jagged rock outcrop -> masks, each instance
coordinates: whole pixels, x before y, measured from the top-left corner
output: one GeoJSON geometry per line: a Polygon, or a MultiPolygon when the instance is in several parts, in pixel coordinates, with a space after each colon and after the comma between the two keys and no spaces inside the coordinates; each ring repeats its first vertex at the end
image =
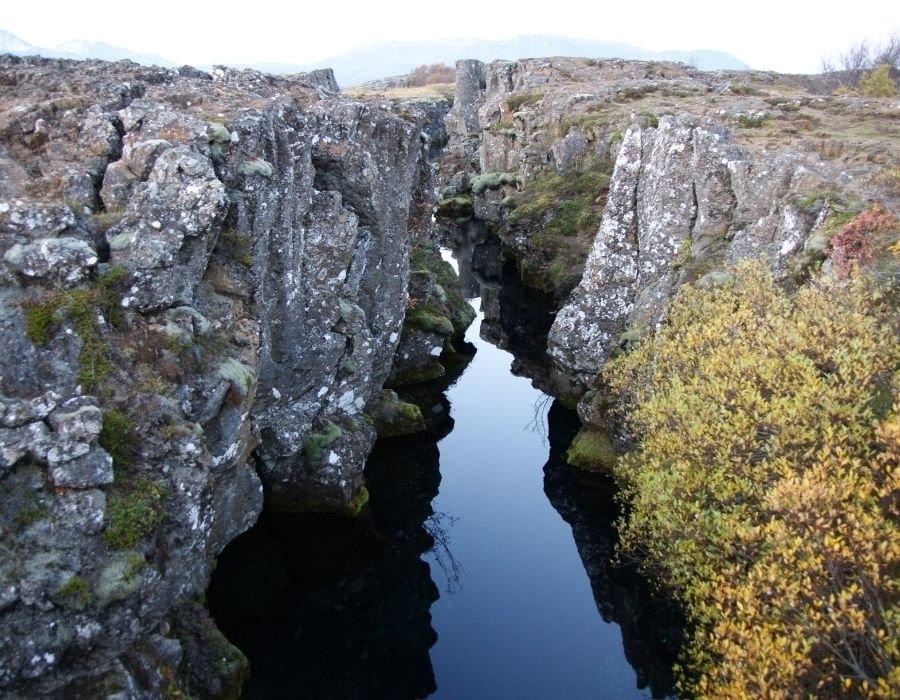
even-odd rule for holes
{"type": "Polygon", "coordinates": [[[524,283],[549,291],[561,302],[576,287],[549,334],[549,350],[557,369],[553,392],[580,395],[612,352],[661,321],[667,299],[684,282],[714,283],[727,265],[748,257],[765,259],[783,280],[803,273],[808,264],[821,260],[828,238],[822,230],[853,202],[895,201],[895,106],[891,101],[827,95],[825,82],[814,77],[752,72],[704,72],[676,63],[562,58],[493,62],[459,61],[455,104],[446,120],[450,141],[441,165],[442,201],[438,210],[451,230],[479,225],[496,234],[515,257],[524,283]]]}
{"type": "Polygon", "coordinates": [[[242,657],[220,640],[202,608],[182,608],[205,589],[213,560],[226,544],[255,521],[265,496],[274,507],[355,510],[365,499],[362,469],[375,435],[364,413],[390,372],[405,316],[411,242],[430,235],[429,116],[414,106],[377,105],[338,97],[331,71],[279,78],[250,71],[145,68],[124,61],[116,64],[2,57],[0,63],[0,321],[4,349],[0,356],[0,481],[5,495],[0,510],[0,694],[160,695],[178,690],[206,693],[241,679],[242,657]]]}
{"type": "Polygon", "coordinates": [[[628,329],[639,333],[660,321],[668,299],[680,282],[706,278],[713,270],[745,257],[763,258],[784,274],[817,221],[792,200],[793,194],[825,188],[827,180],[818,173],[822,164],[795,154],[753,154],[729,143],[728,129],[712,120],[685,115],[661,118],[657,128],[631,128],[625,135],[617,159],[605,211],[581,281],[566,306],[559,312],[549,337],[549,351],[555,362],[587,383],[618,344],[620,335],[628,329]]]}
{"type": "Polygon", "coordinates": [[[600,367],[624,340],[637,338],[661,321],[668,301],[678,286],[686,282],[712,285],[728,280],[724,269],[742,259],[763,259],[783,280],[800,272],[806,243],[825,220],[828,208],[810,209],[809,193],[856,190],[852,176],[815,155],[792,151],[773,151],[734,144],[729,129],[713,119],[684,114],[660,119],[657,127],[634,127],[625,134],[618,156],[606,206],[581,282],[557,317],[549,334],[548,350],[557,367],[583,386],[589,386],[600,367]]]}

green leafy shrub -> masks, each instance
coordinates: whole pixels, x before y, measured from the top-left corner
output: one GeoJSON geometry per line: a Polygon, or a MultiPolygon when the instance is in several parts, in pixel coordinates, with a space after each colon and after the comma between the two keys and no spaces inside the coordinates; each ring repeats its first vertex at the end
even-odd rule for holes
{"type": "Polygon", "coordinates": [[[622,551],[638,557],[683,603],[694,627],[680,681],[685,695],[704,697],[897,697],[900,690],[900,524],[900,422],[898,414],[900,352],[896,306],[868,276],[818,279],[789,298],[760,263],[737,266],[732,284],[708,289],[684,287],[671,303],[666,326],[605,368],[602,376],[623,407],[627,426],[639,442],[638,449],[620,458],[615,469],[630,511],[622,523],[622,551]]]}

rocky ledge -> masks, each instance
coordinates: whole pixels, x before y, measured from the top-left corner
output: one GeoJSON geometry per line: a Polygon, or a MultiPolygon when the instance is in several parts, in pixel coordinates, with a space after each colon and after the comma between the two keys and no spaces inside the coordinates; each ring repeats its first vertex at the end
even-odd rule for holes
{"type": "MultiPolygon", "coordinates": [[[[362,470],[376,433],[371,413],[384,414],[382,386],[390,375],[408,306],[411,249],[431,250],[430,115],[416,106],[360,101],[341,97],[330,71],[278,78],[250,71],[146,68],[134,64],[0,57],[0,404],[0,534],[0,695],[158,696],[176,692],[222,695],[237,687],[246,668],[241,656],[217,632],[202,607],[191,602],[204,592],[215,557],[228,542],[255,522],[265,497],[268,507],[356,511],[366,499],[362,470]]],[[[427,361],[433,362],[455,330],[429,327],[427,361]]],[[[435,279],[423,271],[413,286],[447,301],[435,279]]]]}

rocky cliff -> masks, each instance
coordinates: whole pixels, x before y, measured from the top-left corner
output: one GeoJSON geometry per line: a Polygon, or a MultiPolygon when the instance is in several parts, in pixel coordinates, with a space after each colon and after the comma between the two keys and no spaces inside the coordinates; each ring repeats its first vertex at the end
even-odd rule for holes
{"type": "Polygon", "coordinates": [[[486,227],[516,256],[522,280],[566,300],[550,332],[548,348],[557,373],[551,390],[567,396],[585,391],[608,356],[661,321],[670,295],[682,283],[727,283],[727,266],[743,258],[763,258],[785,283],[798,282],[823,259],[830,237],[870,200],[897,206],[898,135],[895,100],[828,94],[816,77],[750,72],[702,72],[674,63],[558,58],[492,62],[459,61],[456,100],[446,120],[450,140],[442,166],[442,212],[451,228],[486,227]]]}
{"type": "Polygon", "coordinates": [[[213,561],[225,544],[256,521],[264,496],[271,507],[354,511],[366,500],[362,469],[376,432],[366,414],[392,369],[407,306],[410,248],[430,246],[431,208],[428,115],[417,107],[355,101],[340,96],[330,71],[278,78],[250,71],[145,68],[124,61],[116,64],[2,57],[0,61],[0,328],[0,479],[4,494],[0,511],[0,694],[160,695],[176,689],[215,694],[238,682],[244,669],[239,653],[217,634],[203,609],[190,603],[205,590],[213,561]]]}

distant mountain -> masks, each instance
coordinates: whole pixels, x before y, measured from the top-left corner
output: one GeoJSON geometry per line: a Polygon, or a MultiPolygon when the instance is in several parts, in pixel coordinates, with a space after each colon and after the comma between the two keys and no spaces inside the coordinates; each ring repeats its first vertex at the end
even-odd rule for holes
{"type": "Polygon", "coordinates": [[[136,52],[127,49],[102,42],[81,40],[74,40],[59,45],[43,55],[51,55],[61,57],[88,58],[112,61],[127,59],[141,64],[168,67],[175,65],[171,61],[157,54],[136,52]]]}
{"type": "Polygon", "coordinates": [[[175,65],[165,58],[156,54],[135,52],[128,49],[96,41],[76,40],[67,42],[54,47],[39,47],[31,44],[11,33],[0,29],[0,53],[9,53],[20,56],[29,55],[38,55],[50,57],[73,59],[99,59],[113,61],[126,59],[146,65],[155,65],[168,67],[175,65]]]}
{"type": "MultiPolygon", "coordinates": [[[[233,64],[237,67],[250,67],[269,73],[283,74],[304,72],[318,68],[332,67],[339,85],[349,87],[368,81],[408,73],[421,64],[444,63],[452,65],[459,58],[473,58],[484,60],[553,56],[567,56],[680,61],[691,64],[702,70],[734,69],[739,70],[749,68],[742,61],[727,53],[700,49],[693,51],[651,51],[633,45],[604,41],[553,36],[531,35],[502,40],[456,39],[381,43],[355,49],[312,64],[265,63],[233,64]]],[[[0,52],[18,55],[38,55],[74,59],[94,58],[113,61],[127,59],[146,65],[173,66],[173,62],[156,54],[142,53],[96,41],[71,41],[52,48],[34,46],[11,33],[0,29],[0,52]]]]}
{"type": "Polygon", "coordinates": [[[460,58],[476,58],[484,61],[549,56],[567,56],[680,61],[691,64],[702,70],[747,69],[747,65],[732,55],[722,52],[700,49],[693,51],[652,51],[628,44],[554,36],[531,35],[505,40],[456,39],[383,43],[359,48],[308,65],[255,64],[251,67],[269,72],[286,73],[309,71],[314,68],[332,67],[339,85],[347,87],[371,80],[407,73],[418,65],[434,63],[453,63],[460,58]]]}
{"type": "Polygon", "coordinates": [[[35,53],[40,50],[26,42],[17,36],[7,31],[0,29],[0,53],[9,53],[18,55],[31,54],[35,53]]]}

